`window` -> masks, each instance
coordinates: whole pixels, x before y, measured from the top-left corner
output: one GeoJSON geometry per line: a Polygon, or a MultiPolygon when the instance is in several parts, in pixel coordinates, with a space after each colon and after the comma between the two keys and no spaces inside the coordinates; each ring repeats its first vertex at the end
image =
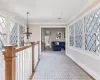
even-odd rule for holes
{"type": "Polygon", "coordinates": [[[3,74],[0,74],[0,80],[5,80],[5,71],[4,58],[2,54],[4,54],[2,52],[3,46],[7,41],[6,28],[6,19],[4,17],[0,16],[0,72],[3,74]]]}
{"type": "Polygon", "coordinates": [[[74,25],[70,25],[72,26],[69,26],[69,30],[70,42],[70,46],[74,46],[74,25]]]}
{"type": "Polygon", "coordinates": [[[85,33],[86,31],[85,38],[85,50],[87,50],[95,52],[100,52],[100,11],[98,11],[96,12],[91,14],[85,17],[85,28],[86,26],[85,33]]]}
{"type": "Polygon", "coordinates": [[[76,22],[75,25],[75,47],[80,48],[82,48],[82,33],[83,27],[82,29],[83,24],[81,19],[80,21],[76,22]]]}
{"type": "Polygon", "coordinates": [[[9,44],[7,43],[12,44],[18,46],[19,42],[21,47],[22,45],[22,43],[24,39],[23,36],[24,36],[23,33],[24,29],[23,31],[23,27],[20,27],[19,30],[20,30],[18,34],[18,24],[12,21],[10,21],[6,20],[6,18],[1,16],[0,14],[0,72],[3,74],[0,74],[0,80],[5,80],[5,70],[4,57],[2,54],[3,54],[2,51],[4,44],[9,44]],[[20,39],[18,43],[18,41],[19,37],[20,39]],[[20,35],[21,36],[18,35],[19,33],[20,35]],[[9,21],[9,25],[8,23],[9,21]]]}
{"type": "Polygon", "coordinates": [[[11,21],[10,22],[10,32],[9,43],[14,45],[18,46],[18,42],[17,44],[18,40],[18,24],[11,21]]]}
{"type": "Polygon", "coordinates": [[[25,31],[24,33],[24,27],[20,25],[19,28],[19,46],[21,46],[19,47],[24,46],[24,35],[25,31]]]}
{"type": "Polygon", "coordinates": [[[5,44],[7,40],[6,29],[5,21],[6,23],[6,21],[4,17],[0,16],[0,52],[3,48],[3,44],[5,44]]]}

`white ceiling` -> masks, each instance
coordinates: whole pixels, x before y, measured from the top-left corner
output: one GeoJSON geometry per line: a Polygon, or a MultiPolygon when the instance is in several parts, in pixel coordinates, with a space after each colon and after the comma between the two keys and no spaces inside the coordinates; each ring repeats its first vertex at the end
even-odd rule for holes
{"type": "Polygon", "coordinates": [[[11,12],[15,15],[23,19],[26,19],[26,13],[27,11],[30,12],[29,19],[30,23],[67,23],[70,18],[72,18],[77,12],[81,10],[82,7],[86,4],[88,0],[0,0],[0,5],[3,5],[0,7],[2,7],[7,10],[11,12]],[[60,20],[58,20],[59,17],[63,18],[60,20]]]}

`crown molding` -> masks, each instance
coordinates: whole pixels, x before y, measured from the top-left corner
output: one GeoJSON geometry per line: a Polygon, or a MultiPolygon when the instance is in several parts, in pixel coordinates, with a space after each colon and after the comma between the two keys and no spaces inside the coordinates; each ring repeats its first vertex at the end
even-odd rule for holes
{"type": "Polygon", "coordinates": [[[100,0],[90,0],[92,1],[88,0],[87,4],[85,5],[84,6],[79,12],[75,14],[76,15],[72,17],[67,23],[68,25],[72,23],[72,22],[78,18],[83,15],[90,10],[96,5],[99,4],[100,0]]]}

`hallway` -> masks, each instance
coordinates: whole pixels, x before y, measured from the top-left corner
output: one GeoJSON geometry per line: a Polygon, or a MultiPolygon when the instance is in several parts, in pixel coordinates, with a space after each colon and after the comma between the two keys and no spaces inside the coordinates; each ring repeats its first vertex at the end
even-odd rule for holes
{"type": "Polygon", "coordinates": [[[38,66],[34,75],[33,80],[93,80],[81,69],[70,59],[65,55],[63,51],[62,52],[58,52],[46,51],[47,52],[43,52],[43,54],[42,54],[40,62],[38,66]]]}

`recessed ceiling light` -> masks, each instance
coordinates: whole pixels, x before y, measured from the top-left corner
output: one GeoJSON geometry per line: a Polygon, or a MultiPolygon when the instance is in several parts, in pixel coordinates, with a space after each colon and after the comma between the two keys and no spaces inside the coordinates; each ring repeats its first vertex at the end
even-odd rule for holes
{"type": "Polygon", "coordinates": [[[60,19],[62,18],[57,18],[60,19]]]}

